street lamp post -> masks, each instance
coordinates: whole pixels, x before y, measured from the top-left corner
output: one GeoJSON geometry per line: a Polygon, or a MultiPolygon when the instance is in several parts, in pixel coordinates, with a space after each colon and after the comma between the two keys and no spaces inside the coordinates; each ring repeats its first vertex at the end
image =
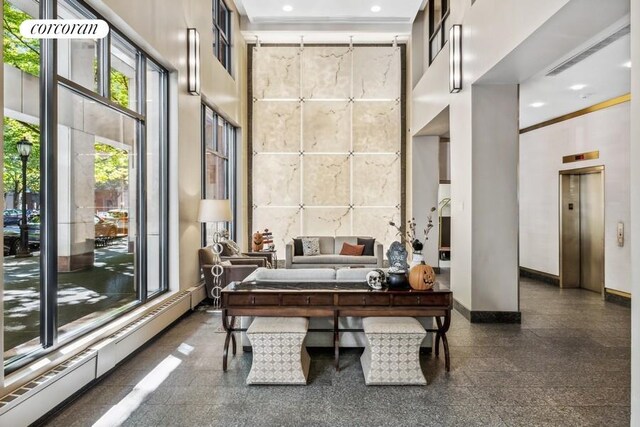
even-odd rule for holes
{"type": "Polygon", "coordinates": [[[22,220],[20,226],[20,247],[16,254],[16,257],[28,257],[32,256],[29,247],[27,212],[27,202],[26,198],[27,190],[27,163],[32,147],[32,143],[23,138],[22,140],[17,143],[17,150],[21,158],[22,164],[22,220]]]}

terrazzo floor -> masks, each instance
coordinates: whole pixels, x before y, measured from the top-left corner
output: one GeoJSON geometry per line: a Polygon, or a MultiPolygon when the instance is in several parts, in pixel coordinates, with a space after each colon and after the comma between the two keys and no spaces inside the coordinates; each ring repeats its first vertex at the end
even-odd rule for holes
{"type": "Polygon", "coordinates": [[[449,338],[453,370],[446,374],[443,357],[424,354],[421,361],[429,385],[422,387],[365,387],[359,359],[361,350],[342,351],[340,372],[333,370],[331,351],[311,350],[310,384],[306,386],[246,386],[244,382],[251,365],[251,354],[239,352],[231,361],[227,373],[222,372],[221,359],[224,334],[219,333],[220,316],[205,308],[185,317],[44,423],[53,426],[127,425],[134,426],[503,426],[628,426],[630,419],[630,309],[602,301],[599,295],[584,290],[564,290],[527,279],[521,279],[522,325],[472,324],[454,312],[449,338]]]}

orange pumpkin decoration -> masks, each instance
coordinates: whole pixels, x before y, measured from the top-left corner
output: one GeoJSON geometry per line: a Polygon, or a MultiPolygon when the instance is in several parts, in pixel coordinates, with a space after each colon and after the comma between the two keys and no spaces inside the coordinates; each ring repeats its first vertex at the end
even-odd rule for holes
{"type": "Polygon", "coordinates": [[[264,246],[264,242],[262,233],[258,230],[257,232],[253,234],[252,243],[252,251],[257,252],[262,250],[264,246]]]}
{"type": "Polygon", "coordinates": [[[423,263],[410,268],[409,277],[409,281],[410,285],[413,289],[420,290],[429,290],[433,288],[435,281],[435,275],[434,271],[432,267],[423,263]]]}

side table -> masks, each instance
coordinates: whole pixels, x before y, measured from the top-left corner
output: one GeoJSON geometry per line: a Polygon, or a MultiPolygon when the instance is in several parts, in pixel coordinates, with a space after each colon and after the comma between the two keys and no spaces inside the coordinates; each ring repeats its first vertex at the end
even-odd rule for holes
{"type": "Polygon", "coordinates": [[[278,264],[277,252],[275,251],[257,251],[255,252],[246,252],[242,253],[242,255],[247,256],[256,256],[263,257],[267,258],[267,259],[272,266],[272,268],[276,269],[278,268],[277,264],[278,264]]]}

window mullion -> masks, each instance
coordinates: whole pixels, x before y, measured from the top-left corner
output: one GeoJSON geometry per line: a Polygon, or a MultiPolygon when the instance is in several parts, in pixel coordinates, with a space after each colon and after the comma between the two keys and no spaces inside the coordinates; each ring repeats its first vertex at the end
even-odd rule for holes
{"type": "MultiPolygon", "coordinates": [[[[146,253],[147,243],[147,173],[146,166],[147,146],[146,135],[146,122],[138,121],[137,126],[137,140],[138,150],[136,158],[137,188],[136,225],[137,237],[135,245],[136,249],[136,263],[137,297],[140,301],[145,302],[147,298],[147,258],[146,253]]],[[[136,59],[137,67],[136,73],[137,87],[137,109],[141,115],[146,116],[146,59],[139,52],[136,59]]]]}
{"type": "MultiPolygon", "coordinates": [[[[57,41],[53,39],[40,39],[40,128],[41,132],[40,165],[41,204],[40,257],[41,278],[40,289],[40,340],[43,347],[53,347],[57,342],[57,227],[57,122],[57,41]]],[[[57,19],[57,0],[40,0],[40,19],[57,19]]]]}
{"type": "Polygon", "coordinates": [[[110,100],[110,34],[107,34],[107,36],[98,40],[98,56],[97,60],[98,84],[97,90],[98,94],[110,100]]]}

